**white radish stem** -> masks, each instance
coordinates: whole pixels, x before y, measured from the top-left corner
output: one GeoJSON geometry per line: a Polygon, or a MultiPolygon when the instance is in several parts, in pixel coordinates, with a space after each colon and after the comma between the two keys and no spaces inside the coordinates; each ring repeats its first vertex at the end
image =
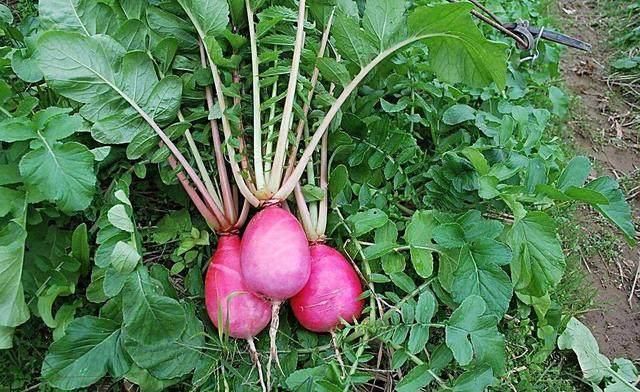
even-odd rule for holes
{"type": "MultiPolygon", "coordinates": [[[[202,41],[200,39],[199,44],[202,51],[203,49],[213,77],[219,106],[222,113],[222,118],[223,132],[227,141],[232,138],[231,126],[225,113],[226,109],[226,103],[223,91],[222,81],[218,70],[216,66],[202,41]]],[[[243,177],[239,166],[236,160],[234,147],[227,146],[228,156],[234,178],[239,190],[242,194],[252,205],[257,206],[259,205],[259,201],[249,189],[243,177]]],[[[210,111],[213,106],[212,104],[209,108],[210,111]]],[[[208,99],[208,103],[213,101],[208,99]]],[[[209,96],[211,92],[209,88],[209,96]]]]}
{"type": "MultiPolygon", "coordinates": [[[[272,137],[274,129],[274,121],[276,109],[276,103],[274,102],[271,106],[270,110],[269,119],[269,125],[268,129],[266,146],[265,151],[265,157],[268,157],[265,162],[265,181],[269,181],[271,169],[272,161],[272,157],[271,157],[273,146],[273,142],[272,137]]],[[[277,97],[278,79],[276,75],[276,79],[272,88],[272,98],[277,97]]],[[[274,63],[274,68],[278,64],[277,59],[274,63]]]]}
{"type": "Polygon", "coordinates": [[[317,236],[314,225],[313,225],[309,209],[306,203],[299,183],[295,186],[294,192],[295,198],[298,209],[303,227],[310,241],[315,241],[317,236]]]}
{"type": "Polygon", "coordinates": [[[304,45],[304,27],[306,7],[306,0],[300,0],[297,23],[297,31],[287,92],[281,122],[273,165],[269,181],[269,189],[273,191],[279,189],[282,177],[289,132],[293,115],[293,107],[296,94],[296,89],[302,50],[304,45]]]}
{"type": "Polygon", "coordinates": [[[259,65],[257,49],[257,40],[255,32],[254,15],[250,5],[250,0],[245,0],[250,40],[251,56],[252,60],[253,92],[253,144],[254,165],[256,185],[257,190],[262,190],[265,185],[265,178],[263,169],[262,144],[262,135],[261,114],[260,103],[261,105],[260,94],[260,82],[259,65]]]}
{"type": "MultiPolygon", "coordinates": [[[[238,138],[239,149],[240,157],[240,161],[241,167],[243,172],[249,174],[246,178],[246,182],[248,187],[251,192],[255,194],[256,189],[253,181],[251,175],[250,167],[247,152],[246,143],[244,137],[244,127],[242,123],[242,119],[240,116],[240,121],[239,126],[240,132],[238,138]]],[[[240,84],[240,77],[238,71],[234,69],[233,74],[233,84],[240,84]]],[[[239,107],[241,103],[241,99],[238,95],[233,98],[234,105],[239,107]]]]}
{"type": "Polygon", "coordinates": [[[320,187],[323,192],[323,197],[319,204],[318,220],[315,232],[320,236],[324,236],[327,224],[328,206],[328,197],[329,199],[328,190],[328,133],[325,133],[322,138],[321,148],[320,177],[320,187]]]}
{"type": "MultiPolygon", "coordinates": [[[[184,134],[192,154],[204,183],[207,190],[218,206],[219,209],[223,209],[223,203],[220,198],[219,195],[214,186],[210,176],[195,142],[191,133],[190,130],[187,129],[184,134]]],[[[177,117],[181,122],[185,122],[185,119],[181,111],[178,111],[177,117]]],[[[227,215],[227,219],[231,219],[231,217],[227,215]]]]}
{"type": "Polygon", "coordinates": [[[242,208],[240,214],[236,223],[236,227],[241,228],[239,227],[243,227],[247,219],[250,208],[250,205],[246,199],[244,199],[242,208]]]}
{"type": "MultiPolygon", "coordinates": [[[[307,96],[307,102],[303,106],[303,118],[299,120],[296,130],[296,139],[290,150],[286,171],[284,176],[285,180],[289,177],[295,165],[297,156],[298,147],[300,143],[305,123],[307,120],[307,116],[310,109],[310,102],[312,101],[317,83],[319,78],[319,70],[317,66],[314,68],[311,80],[311,88],[307,96]]],[[[318,53],[318,58],[324,57],[329,37],[330,29],[332,25],[335,9],[335,7],[331,12],[321,39],[320,47],[318,53]]]]}
{"type": "MultiPolygon", "coordinates": [[[[311,223],[313,228],[317,227],[318,215],[318,207],[317,202],[310,202],[308,208],[309,208],[311,223]]],[[[315,169],[313,160],[309,160],[307,167],[307,181],[309,185],[315,186],[315,169]]],[[[308,139],[309,137],[309,128],[305,126],[305,138],[308,139]]]]}
{"type": "Polygon", "coordinates": [[[209,207],[219,222],[227,223],[222,213],[215,203],[202,181],[184,156],[176,146],[159,126],[134,100],[130,98],[116,86],[111,84],[111,87],[121,95],[151,127],[161,139],[162,143],[168,147],[170,151],[183,168],[204,199],[204,201],[209,207]]]}
{"type": "MultiPolygon", "coordinates": [[[[223,206],[218,193],[214,186],[197,147],[189,129],[187,129],[184,134],[197,165],[209,196],[213,199],[217,206],[218,210],[222,210],[223,206]]],[[[184,175],[178,172],[178,178],[191,198],[190,190],[193,191],[193,189],[184,175]],[[185,185],[189,186],[189,191],[185,186],[185,185]]],[[[170,166],[174,169],[178,166],[174,156],[172,156],[168,159],[170,166]]],[[[178,110],[177,115],[178,119],[182,122],[186,122],[181,110],[178,110]]],[[[161,70],[157,71],[161,78],[165,76],[161,70]]],[[[211,211],[205,206],[210,216],[211,211]]],[[[203,201],[198,195],[198,199],[201,203],[203,201]]],[[[196,199],[192,198],[195,204],[197,203],[196,199]]],[[[222,223],[227,223],[225,222],[218,222],[218,226],[222,223]]],[[[160,143],[161,148],[165,143],[160,143]]],[[[227,219],[230,217],[222,217],[227,219]]],[[[200,210],[200,207],[196,207],[200,210]]]]}
{"type": "MultiPolygon", "coordinates": [[[[219,71],[203,41],[205,39],[206,33],[201,28],[197,21],[188,8],[183,7],[189,18],[196,29],[199,37],[198,43],[200,48],[201,53],[205,53],[213,79],[219,106],[222,113],[222,122],[225,139],[230,140],[232,136],[231,126],[225,113],[227,107],[223,91],[223,85],[219,71]]],[[[260,201],[256,198],[248,188],[235,158],[235,150],[229,145],[227,150],[232,173],[239,190],[248,201],[253,205],[258,206],[260,201]]],[[[209,111],[213,108],[209,106],[209,111]]]]}
{"type": "MultiPolygon", "coordinates": [[[[231,185],[228,178],[226,167],[222,150],[218,126],[216,120],[211,120],[212,137],[213,141],[216,160],[216,164],[219,173],[220,185],[224,205],[230,220],[234,221],[236,220],[237,212],[231,191],[231,185]]],[[[209,88],[208,98],[211,98],[211,93],[209,88]]]]}

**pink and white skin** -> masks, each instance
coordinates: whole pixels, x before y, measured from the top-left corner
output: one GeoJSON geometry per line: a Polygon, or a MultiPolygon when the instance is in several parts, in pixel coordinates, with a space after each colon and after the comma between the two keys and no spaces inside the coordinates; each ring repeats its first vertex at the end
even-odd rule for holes
{"type": "Polygon", "coordinates": [[[340,252],[324,244],[314,244],[310,246],[311,254],[311,275],[305,287],[295,296],[291,299],[290,304],[296,318],[302,326],[311,331],[319,333],[333,332],[344,321],[348,323],[352,322],[360,316],[365,303],[359,298],[363,291],[360,280],[354,269],[340,252]]]}
{"type": "Polygon", "coordinates": [[[291,213],[278,206],[270,206],[261,210],[251,219],[246,228],[243,238],[240,255],[240,263],[242,272],[246,285],[253,291],[270,299],[274,302],[281,302],[292,297],[302,290],[310,276],[311,268],[310,252],[305,232],[299,222],[291,213]]]}
{"type": "Polygon", "coordinates": [[[240,268],[240,255],[241,241],[238,235],[231,234],[220,237],[217,249],[210,261],[205,280],[205,304],[210,318],[215,326],[234,338],[251,339],[259,333],[269,324],[271,315],[271,304],[263,298],[251,292],[243,280],[240,268]]]}

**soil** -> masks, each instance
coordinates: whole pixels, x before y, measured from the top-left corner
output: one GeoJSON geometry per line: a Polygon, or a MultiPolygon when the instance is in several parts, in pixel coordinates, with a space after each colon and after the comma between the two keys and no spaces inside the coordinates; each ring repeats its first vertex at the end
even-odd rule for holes
{"type": "MultiPolygon", "coordinates": [[[[593,48],[591,54],[569,49],[565,54],[561,66],[567,88],[579,101],[569,123],[569,136],[575,143],[579,152],[593,158],[598,174],[607,174],[625,180],[626,192],[639,185],[638,176],[640,169],[640,149],[638,145],[640,130],[624,127],[625,119],[631,115],[631,109],[620,97],[618,92],[610,89],[606,81],[610,54],[608,24],[605,16],[601,14],[601,5],[595,0],[566,0],[556,2],[557,14],[562,31],[592,44],[593,48]]],[[[583,260],[588,272],[589,278],[598,291],[594,304],[596,309],[584,315],[583,320],[591,329],[599,344],[602,352],[609,357],[626,357],[632,359],[640,359],[640,299],[640,282],[636,283],[634,295],[630,296],[640,261],[640,247],[631,248],[620,244],[618,249],[605,255],[597,253],[583,260]]],[[[587,210],[578,212],[579,220],[585,224],[590,237],[597,238],[604,230],[612,230],[599,222],[598,216],[587,210]]],[[[636,222],[640,222],[640,197],[636,196],[630,199],[636,222]]]]}

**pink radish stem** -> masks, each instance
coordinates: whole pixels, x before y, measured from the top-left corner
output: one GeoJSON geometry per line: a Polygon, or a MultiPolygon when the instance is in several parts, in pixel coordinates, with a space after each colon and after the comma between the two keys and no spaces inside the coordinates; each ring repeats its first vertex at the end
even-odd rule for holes
{"type": "MultiPolygon", "coordinates": [[[[220,224],[202,200],[200,196],[197,192],[191,185],[186,177],[182,172],[178,172],[177,177],[183,188],[196,207],[196,208],[205,220],[211,229],[215,231],[220,227],[220,224]]],[[[174,157],[170,156],[168,160],[170,167],[175,170],[177,167],[177,163],[174,157]]]]}

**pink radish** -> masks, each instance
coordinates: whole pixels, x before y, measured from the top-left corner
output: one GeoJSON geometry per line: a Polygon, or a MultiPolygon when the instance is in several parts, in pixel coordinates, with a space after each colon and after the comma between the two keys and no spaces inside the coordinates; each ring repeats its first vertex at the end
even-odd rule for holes
{"type": "Polygon", "coordinates": [[[278,206],[274,205],[265,208],[258,212],[249,222],[246,228],[242,244],[240,258],[242,274],[248,287],[255,292],[270,298],[272,302],[271,323],[269,334],[270,338],[270,354],[267,366],[267,385],[271,386],[271,363],[274,358],[279,363],[277,354],[276,337],[279,326],[279,309],[283,301],[298,293],[304,286],[309,278],[310,270],[310,253],[305,233],[301,225],[292,214],[278,206]]]}
{"type": "Polygon", "coordinates": [[[358,318],[362,311],[364,304],[359,297],[363,291],[358,275],[342,254],[327,245],[321,244],[311,245],[311,276],[302,291],[292,298],[290,303],[295,316],[302,326],[311,331],[320,333],[331,332],[340,325],[342,321],[351,322],[358,318]]]}
{"type": "Polygon", "coordinates": [[[216,251],[210,262],[205,281],[205,303],[210,318],[215,326],[231,336],[237,338],[249,339],[255,336],[269,324],[271,312],[271,307],[270,303],[254,294],[247,288],[240,272],[240,239],[237,235],[221,236],[216,251]]]}
{"type": "Polygon", "coordinates": [[[270,206],[259,211],[247,225],[242,242],[240,257],[241,268],[246,284],[251,290],[268,298],[275,302],[283,301],[297,294],[304,286],[309,278],[310,270],[310,253],[305,233],[299,222],[292,214],[277,206],[270,206]]]}

